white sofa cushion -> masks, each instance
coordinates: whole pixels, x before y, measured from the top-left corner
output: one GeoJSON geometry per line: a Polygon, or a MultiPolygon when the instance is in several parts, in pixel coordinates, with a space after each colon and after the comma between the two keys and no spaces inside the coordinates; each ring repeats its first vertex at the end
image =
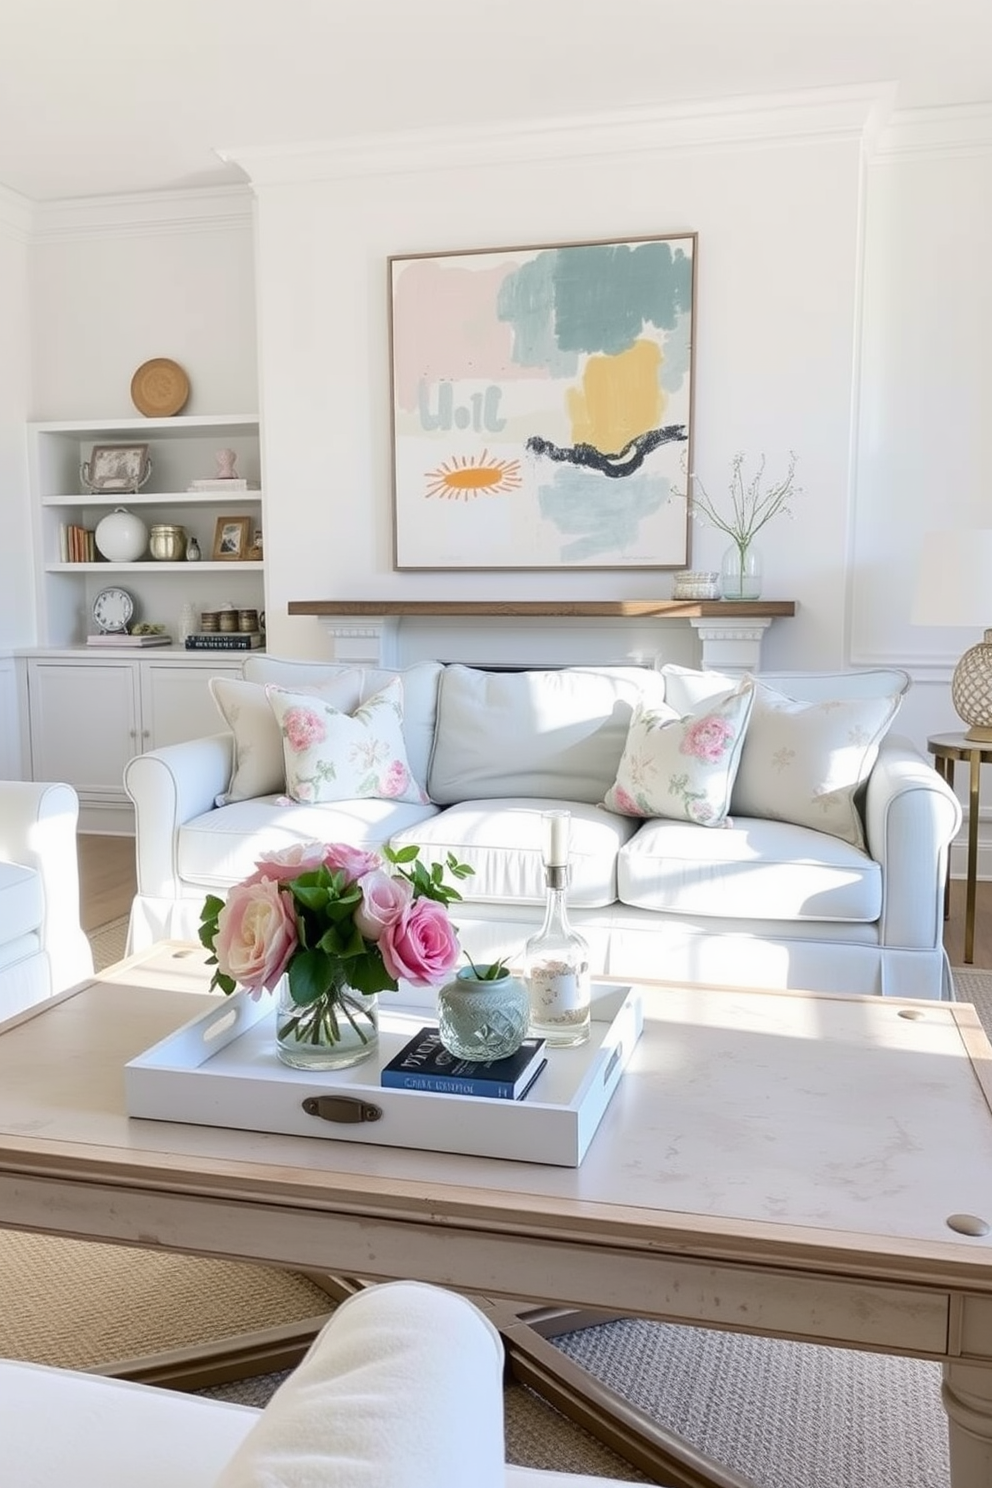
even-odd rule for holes
{"type": "MultiPolygon", "coordinates": [[[[233,678],[213,677],[208,684],[215,703],[234,740],[232,775],[226,792],[217,799],[220,805],[279,792],[284,788],[286,773],[282,736],[263,684],[233,678]]],[[[336,707],[351,712],[360,702],[363,677],[362,669],[349,668],[312,685],[302,686],[299,690],[319,696],[336,707]]]]}
{"type": "MultiPolygon", "coordinates": [[[[426,788],[437,713],[438,683],[445,668],[441,662],[423,662],[398,671],[363,667],[359,701],[365,701],[397,676],[402,679],[404,703],[403,731],[410,768],[418,784],[426,788]]],[[[330,677],[350,669],[338,664],[323,662],[294,662],[258,653],[247,656],[242,668],[245,680],[296,689],[321,684],[330,677]]]]}
{"type": "Polygon", "coordinates": [[[295,803],[284,797],[271,795],[205,812],[180,826],[176,848],[178,875],[183,882],[205,889],[226,889],[251,873],[261,852],[279,850],[308,841],[347,842],[357,847],[379,849],[394,833],[410,826],[413,840],[418,840],[417,826],[437,814],[435,807],[373,799],[309,805],[295,803]]]}
{"type": "Polygon", "coordinates": [[[438,804],[506,797],[550,797],[593,804],[600,802],[615,779],[635,704],[642,700],[653,707],[664,703],[664,680],[651,669],[632,667],[577,667],[553,671],[488,672],[452,663],[445,668],[439,689],[437,734],[428,777],[429,797],[438,804]]]}
{"type": "Polygon", "coordinates": [[[606,809],[637,817],[659,817],[693,822],[703,827],[720,827],[726,821],[754,695],[754,684],[748,679],[733,690],[704,701],[682,717],[666,704],[657,709],[636,705],[616,780],[604,797],[606,809]]]}
{"type": "Polygon", "coordinates": [[[0,946],[15,942],[30,934],[37,934],[44,921],[44,897],[41,876],[34,868],[14,862],[0,860],[0,946]]]}
{"type": "MultiPolygon", "coordinates": [[[[829,701],[836,698],[883,697],[905,694],[910,684],[909,674],[898,668],[865,668],[845,671],[797,673],[762,673],[755,679],[795,699],[812,702],[829,701]]],[[[713,671],[688,668],[675,664],[665,664],[659,669],[666,686],[666,701],[680,713],[688,712],[696,704],[729,688],[740,681],[740,677],[713,671]]]]}
{"type": "Polygon", "coordinates": [[[403,732],[403,683],[395,676],[383,688],[357,705],[352,712],[343,711],[321,696],[268,684],[264,690],[281,732],[285,765],[285,789],[295,802],[316,803],[374,798],[404,802],[426,803],[426,793],[410,771],[403,732]]]}
{"type": "Polygon", "coordinates": [[[875,922],[881,910],[882,883],[880,866],[862,852],[838,838],[811,829],[779,821],[734,817],[723,831],[703,832],[694,824],[659,820],[646,822],[620,852],[617,865],[619,899],[632,907],[678,914],[735,919],[768,919],[772,909],[778,921],[875,922]]]}
{"type": "MultiPolygon", "coordinates": [[[[473,876],[459,882],[459,890],[465,902],[504,904],[544,904],[546,895],[542,850],[544,840],[542,812],[565,807],[571,811],[569,907],[582,909],[610,905],[617,899],[616,857],[619,849],[637,829],[638,822],[583,803],[551,798],[506,798],[462,803],[446,808],[430,820],[397,831],[390,840],[393,848],[418,842],[427,858],[442,860],[449,851],[474,869],[473,876]]],[[[457,923],[457,903],[452,914],[457,923]]]]}

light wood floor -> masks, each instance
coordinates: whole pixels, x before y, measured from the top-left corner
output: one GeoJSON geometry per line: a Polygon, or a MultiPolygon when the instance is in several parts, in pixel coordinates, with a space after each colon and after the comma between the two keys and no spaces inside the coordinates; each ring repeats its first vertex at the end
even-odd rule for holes
{"type": "MultiPolygon", "coordinates": [[[[135,890],[134,845],[132,838],[81,834],[78,839],[82,903],[83,928],[88,931],[128,913],[135,890]]],[[[977,969],[992,969],[992,881],[978,884],[974,964],[977,969]]],[[[951,914],[945,925],[944,940],[952,965],[963,965],[965,887],[963,881],[955,880],[951,886],[951,914]]]]}

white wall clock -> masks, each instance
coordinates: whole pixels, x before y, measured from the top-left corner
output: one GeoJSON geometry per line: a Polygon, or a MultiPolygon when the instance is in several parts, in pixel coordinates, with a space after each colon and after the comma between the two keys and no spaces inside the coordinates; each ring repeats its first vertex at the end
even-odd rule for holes
{"type": "Polygon", "coordinates": [[[132,596],[124,589],[117,587],[108,587],[97,594],[92,604],[91,611],[94,621],[102,632],[125,632],[134,612],[134,602],[132,596]]]}

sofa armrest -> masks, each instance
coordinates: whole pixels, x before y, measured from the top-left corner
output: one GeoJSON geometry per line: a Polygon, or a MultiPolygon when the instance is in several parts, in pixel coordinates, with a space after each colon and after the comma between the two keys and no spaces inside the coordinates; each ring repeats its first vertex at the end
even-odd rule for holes
{"type": "Polygon", "coordinates": [[[136,863],[137,888],[139,895],[167,898],[179,898],[180,888],[177,861],[178,833],[184,823],[214,808],[216,798],[227,789],[233,762],[233,734],[222,733],[145,752],[129,760],[124,771],[124,786],[135,807],[136,863]]]}
{"type": "Polygon", "coordinates": [[[865,817],[868,851],[882,867],[883,896],[880,926],[882,945],[904,948],[934,948],[940,945],[943,928],[943,899],[950,844],[961,824],[962,810],[955,794],[907,737],[891,734],[884,739],[866,788],[865,817]]]}
{"type": "Polygon", "coordinates": [[[54,993],[90,976],[94,968],[90,943],[81,929],[77,845],[79,802],[74,788],[64,783],[1,781],[0,786],[0,859],[35,869],[41,880],[43,900],[42,946],[48,956],[54,993]]]}

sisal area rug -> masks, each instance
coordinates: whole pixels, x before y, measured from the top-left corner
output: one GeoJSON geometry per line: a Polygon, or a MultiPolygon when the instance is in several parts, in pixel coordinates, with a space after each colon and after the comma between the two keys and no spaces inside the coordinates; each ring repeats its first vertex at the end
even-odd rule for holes
{"type": "MultiPolygon", "coordinates": [[[[570,1333],[554,1341],[566,1355],[664,1425],[760,1488],[949,1488],[946,1419],[940,1403],[939,1364],[630,1319],[570,1333]]],[[[506,1392],[507,1458],[516,1465],[585,1473],[645,1483],[650,1481],[521,1387],[513,1385],[506,1392]]],[[[958,999],[974,1003],[985,1028],[992,1034],[992,973],[963,968],[954,971],[958,999]]],[[[286,1374],[276,1374],[204,1390],[210,1396],[262,1407],[286,1374]]],[[[99,965],[118,958],[123,950],[124,921],[92,936],[99,965]]]]}

